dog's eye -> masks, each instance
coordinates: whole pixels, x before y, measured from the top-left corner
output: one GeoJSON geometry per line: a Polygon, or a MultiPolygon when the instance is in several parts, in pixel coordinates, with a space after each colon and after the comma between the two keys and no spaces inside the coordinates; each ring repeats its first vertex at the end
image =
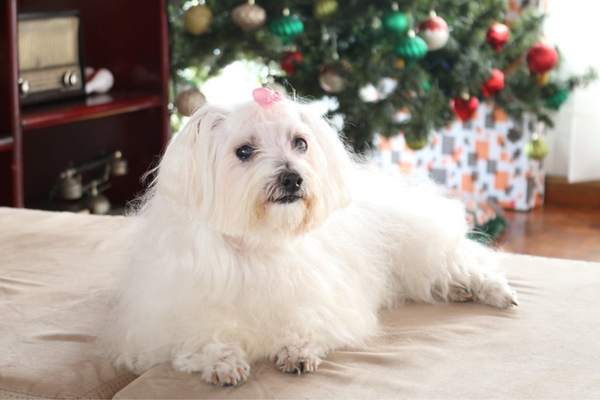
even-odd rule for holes
{"type": "Polygon", "coordinates": [[[236,153],[237,158],[241,160],[241,161],[245,161],[249,160],[252,156],[255,150],[251,145],[245,144],[236,149],[235,153],[236,153]]]}
{"type": "Polygon", "coordinates": [[[308,146],[306,140],[300,137],[297,137],[293,139],[292,144],[293,148],[297,151],[302,153],[306,152],[308,146]]]}

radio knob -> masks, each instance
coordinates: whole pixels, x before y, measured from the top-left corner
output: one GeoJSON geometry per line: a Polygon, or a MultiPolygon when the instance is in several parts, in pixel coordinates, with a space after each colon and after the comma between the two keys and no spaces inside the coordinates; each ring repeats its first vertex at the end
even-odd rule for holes
{"type": "Polygon", "coordinates": [[[64,73],[63,78],[63,82],[64,86],[70,87],[77,85],[78,81],[78,77],[76,73],[72,71],[68,71],[64,73]]]}
{"type": "Polygon", "coordinates": [[[18,79],[18,84],[19,90],[21,94],[26,95],[30,90],[30,85],[28,80],[21,78],[18,79]]]}

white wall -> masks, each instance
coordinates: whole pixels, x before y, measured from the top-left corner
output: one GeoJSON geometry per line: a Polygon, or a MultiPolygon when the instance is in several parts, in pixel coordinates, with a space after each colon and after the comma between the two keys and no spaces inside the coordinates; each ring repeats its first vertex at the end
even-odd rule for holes
{"type": "MultiPolygon", "coordinates": [[[[548,140],[551,150],[546,163],[548,173],[567,177],[570,182],[600,179],[600,82],[597,81],[585,89],[580,89],[574,92],[555,118],[556,127],[548,132],[548,140]]],[[[547,4],[549,16],[546,25],[547,38],[560,47],[564,59],[562,63],[561,72],[583,73],[591,65],[600,73],[600,40],[597,33],[600,29],[600,0],[548,0],[547,4]]]]}

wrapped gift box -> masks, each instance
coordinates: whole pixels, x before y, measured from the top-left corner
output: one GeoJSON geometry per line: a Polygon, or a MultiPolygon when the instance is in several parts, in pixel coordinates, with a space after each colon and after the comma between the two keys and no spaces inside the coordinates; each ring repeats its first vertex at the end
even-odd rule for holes
{"type": "Polygon", "coordinates": [[[457,121],[439,131],[432,133],[429,145],[416,152],[407,147],[402,134],[390,138],[376,137],[375,162],[385,170],[399,170],[404,173],[427,175],[440,184],[445,186],[451,191],[460,193],[461,197],[477,202],[493,201],[506,209],[526,211],[542,204],[544,193],[544,173],[542,161],[530,159],[524,151],[533,131],[532,123],[526,118],[518,124],[509,119],[503,111],[486,104],[482,104],[473,120],[465,123],[457,121]]]}

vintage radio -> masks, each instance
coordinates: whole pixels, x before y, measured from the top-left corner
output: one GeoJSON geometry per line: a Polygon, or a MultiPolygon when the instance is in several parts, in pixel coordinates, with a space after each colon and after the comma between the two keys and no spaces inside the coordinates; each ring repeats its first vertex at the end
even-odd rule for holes
{"type": "Polygon", "coordinates": [[[29,104],[84,95],[85,90],[80,34],[80,18],[76,11],[69,12],[20,14],[18,23],[19,87],[21,104],[29,104]]]}

